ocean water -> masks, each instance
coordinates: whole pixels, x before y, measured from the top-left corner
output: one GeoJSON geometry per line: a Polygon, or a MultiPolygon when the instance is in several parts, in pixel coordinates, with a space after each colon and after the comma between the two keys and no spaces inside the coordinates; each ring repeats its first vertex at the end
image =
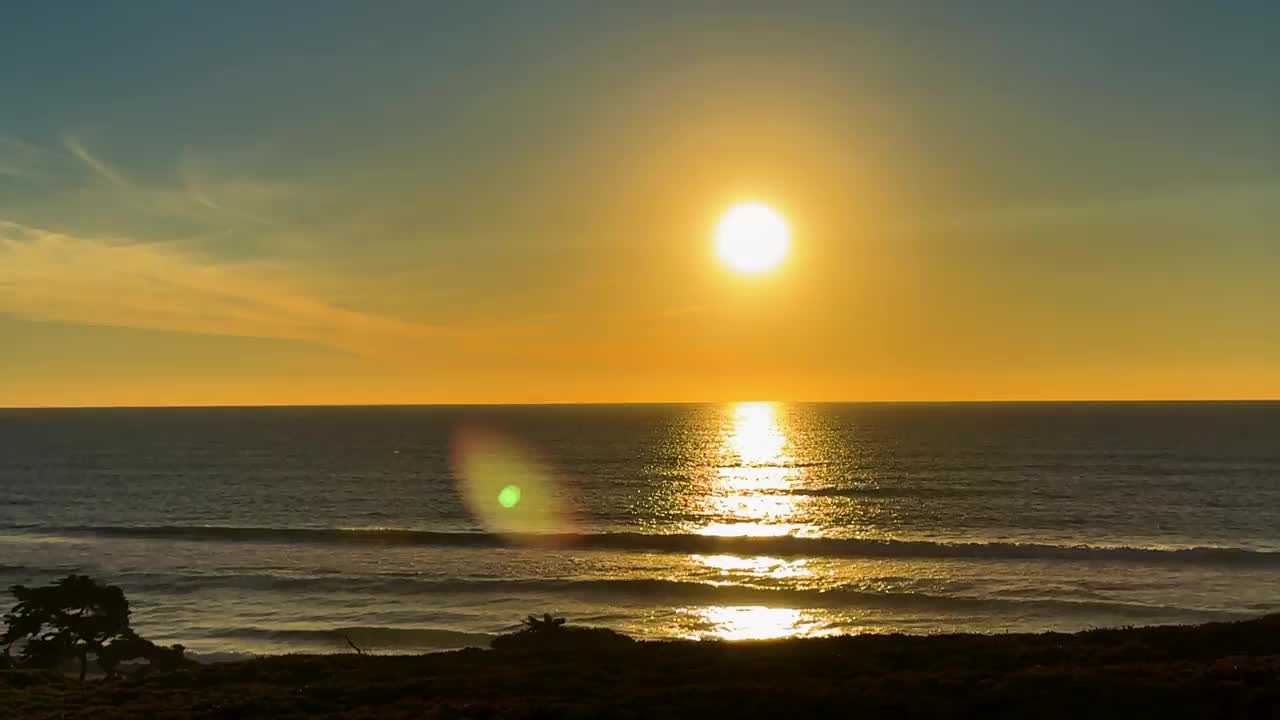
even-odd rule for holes
{"type": "Polygon", "coordinates": [[[551,612],[647,638],[751,638],[869,632],[1030,631],[1236,619],[1280,610],[1280,403],[774,404],[725,405],[37,410],[0,410],[0,584],[40,583],[77,570],[122,586],[133,604],[135,628],[157,641],[183,643],[200,655],[345,651],[344,635],[377,652],[408,652],[482,645],[530,613],[551,612]]]}

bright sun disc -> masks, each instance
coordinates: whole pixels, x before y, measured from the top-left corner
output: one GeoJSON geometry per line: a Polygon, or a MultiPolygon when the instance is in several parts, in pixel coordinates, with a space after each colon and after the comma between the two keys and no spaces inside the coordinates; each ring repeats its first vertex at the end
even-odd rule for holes
{"type": "Polygon", "coordinates": [[[735,206],[726,212],[719,222],[716,233],[717,252],[720,258],[733,269],[746,273],[762,272],[778,265],[786,255],[789,241],[789,232],[785,221],[779,213],[764,204],[750,203],[735,206]]]}

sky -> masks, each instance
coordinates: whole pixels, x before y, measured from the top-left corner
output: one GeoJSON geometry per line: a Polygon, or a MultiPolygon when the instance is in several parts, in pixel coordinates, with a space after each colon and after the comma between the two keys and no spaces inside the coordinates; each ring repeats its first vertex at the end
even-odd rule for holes
{"type": "Polygon", "coordinates": [[[1280,398],[1280,4],[1269,2],[662,2],[141,2],[32,4],[6,9],[0,29],[0,406],[872,400],[1280,398]],[[723,211],[741,201],[765,202],[787,218],[792,252],[776,270],[749,276],[733,272],[714,257],[713,229],[723,211]]]}

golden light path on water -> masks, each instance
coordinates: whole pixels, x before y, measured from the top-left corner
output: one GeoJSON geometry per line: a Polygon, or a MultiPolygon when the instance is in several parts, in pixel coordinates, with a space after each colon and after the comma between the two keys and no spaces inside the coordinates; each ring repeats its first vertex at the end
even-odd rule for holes
{"type": "MultiPolygon", "coordinates": [[[[803,533],[808,527],[806,509],[791,491],[805,470],[794,456],[793,440],[788,433],[788,409],[771,402],[746,402],[724,407],[718,440],[696,461],[714,472],[704,478],[690,500],[708,521],[694,531],[711,536],[774,536],[803,533]]],[[[537,458],[531,449],[504,435],[473,429],[460,429],[454,438],[453,469],[472,516],[488,531],[505,535],[513,542],[532,543],[538,537],[566,537],[575,530],[560,496],[564,487],[556,472],[537,458]]],[[[671,634],[682,637],[739,640],[823,634],[822,612],[757,603],[749,605],[701,605],[676,608],[671,634]]],[[[687,561],[707,585],[776,588],[802,583],[814,575],[807,559],[719,554],[691,554],[687,561]]]]}
{"type": "MultiPolygon", "coordinates": [[[[722,536],[773,536],[791,534],[802,529],[795,497],[788,492],[798,472],[790,452],[790,442],[777,403],[750,402],[731,405],[722,435],[721,461],[707,499],[715,521],[699,529],[700,534],[722,536]]],[[[695,624],[708,630],[689,636],[714,637],[729,640],[764,639],[817,633],[820,625],[799,609],[753,605],[688,607],[681,612],[695,616],[695,624]]],[[[804,559],[790,560],[763,556],[705,555],[690,555],[691,561],[728,578],[745,576],[755,581],[805,577],[811,574],[804,559]]]]}
{"type": "Polygon", "coordinates": [[[714,606],[695,609],[701,619],[713,625],[714,629],[709,635],[727,640],[770,639],[803,634],[800,629],[802,618],[801,610],[786,608],[775,608],[760,606],[714,606]]]}
{"type": "Polygon", "coordinates": [[[798,522],[795,497],[786,493],[798,472],[788,452],[790,443],[779,419],[779,408],[775,403],[749,402],[732,405],[727,425],[723,432],[720,466],[714,484],[709,490],[710,515],[719,519],[698,530],[699,534],[725,536],[785,535],[801,530],[804,524],[798,522]]]}

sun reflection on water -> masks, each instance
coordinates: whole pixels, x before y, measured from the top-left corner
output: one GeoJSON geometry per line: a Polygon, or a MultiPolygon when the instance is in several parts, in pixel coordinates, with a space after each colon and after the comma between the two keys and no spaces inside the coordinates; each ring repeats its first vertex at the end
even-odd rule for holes
{"type": "Polygon", "coordinates": [[[798,473],[789,454],[790,442],[780,419],[778,404],[765,402],[749,402],[733,405],[721,442],[721,463],[707,498],[709,514],[715,519],[699,529],[700,534],[724,536],[761,535],[785,535],[802,527],[793,521],[797,517],[796,499],[786,492],[798,473]]]}
{"type": "MultiPolygon", "coordinates": [[[[786,409],[769,402],[749,402],[729,406],[715,456],[716,470],[708,479],[700,510],[707,518],[696,531],[707,536],[772,536],[792,534],[805,529],[804,512],[792,490],[803,471],[793,456],[793,439],[788,435],[786,409]]],[[[732,640],[764,639],[820,634],[822,626],[804,610],[756,605],[687,607],[677,612],[685,619],[679,622],[686,637],[732,640]]],[[[713,585],[739,585],[767,588],[788,584],[813,574],[805,559],[719,554],[692,554],[688,560],[704,569],[703,581],[713,585]]]]}
{"type": "Polygon", "coordinates": [[[741,574],[756,578],[768,578],[777,579],[810,576],[811,572],[807,566],[808,560],[803,558],[792,560],[763,556],[748,557],[731,555],[701,555],[695,554],[690,556],[691,560],[707,568],[718,571],[723,576],[741,574]]]}
{"type": "Polygon", "coordinates": [[[759,606],[710,606],[687,610],[697,616],[697,622],[707,628],[706,632],[690,634],[693,639],[709,637],[731,640],[769,639],[809,634],[800,609],[774,608],[759,606]]]}
{"type": "Polygon", "coordinates": [[[764,402],[744,402],[734,406],[732,424],[725,443],[738,457],[743,466],[773,465],[787,459],[784,453],[788,443],[787,438],[779,424],[776,404],[764,402]]]}

